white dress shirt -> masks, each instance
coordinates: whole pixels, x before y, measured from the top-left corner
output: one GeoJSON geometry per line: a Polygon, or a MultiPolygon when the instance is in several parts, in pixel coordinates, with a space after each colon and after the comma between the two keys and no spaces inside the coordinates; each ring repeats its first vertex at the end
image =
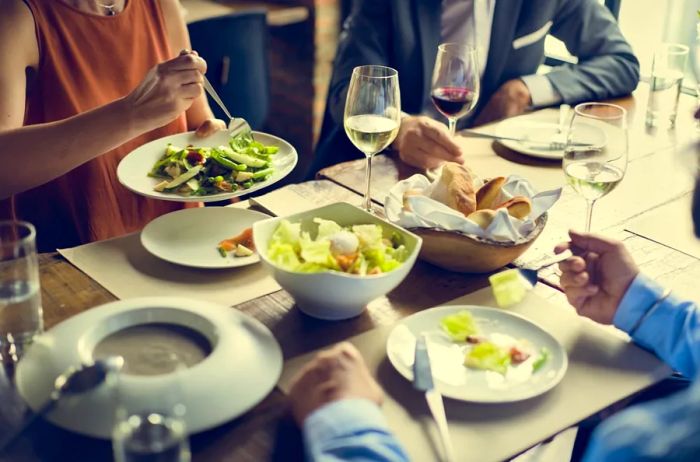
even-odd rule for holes
{"type": "MultiPolygon", "coordinates": [[[[482,78],[486,67],[490,43],[495,4],[496,0],[442,0],[441,27],[441,43],[453,42],[466,44],[476,48],[479,62],[480,74],[482,78]]],[[[529,89],[533,107],[540,107],[553,105],[561,102],[561,97],[546,76],[537,74],[520,77],[529,89]]]]}

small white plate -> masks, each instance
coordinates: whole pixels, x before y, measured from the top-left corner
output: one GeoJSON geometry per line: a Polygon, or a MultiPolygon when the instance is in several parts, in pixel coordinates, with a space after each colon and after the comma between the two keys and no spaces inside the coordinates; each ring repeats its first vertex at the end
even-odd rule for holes
{"type": "Polygon", "coordinates": [[[256,263],[260,260],[257,253],[248,257],[235,257],[231,254],[225,257],[220,256],[217,246],[220,241],[236,236],[256,222],[271,217],[260,212],[230,207],[201,207],[173,212],[154,219],[141,232],[141,243],[147,251],[157,257],[169,262],[189,267],[214,269],[239,267],[256,263]]]}
{"type": "MultiPolygon", "coordinates": [[[[519,138],[548,142],[555,139],[559,132],[559,127],[558,123],[534,119],[530,116],[522,116],[507,119],[499,123],[496,128],[496,135],[504,137],[519,138]]],[[[499,140],[499,143],[514,151],[534,157],[553,160],[562,159],[564,155],[564,150],[549,148],[544,145],[540,145],[524,142],[505,140],[499,140]]],[[[559,136],[559,138],[566,139],[563,137],[559,136]]]]}
{"type": "Polygon", "coordinates": [[[568,364],[567,353],[556,339],[537,325],[518,315],[499,309],[477,306],[444,306],[430,309],[414,314],[400,321],[390,334],[387,341],[387,354],[392,365],[408,380],[413,380],[413,367],[416,335],[426,334],[432,372],[436,388],[446,397],[469,402],[490,403],[503,403],[523,400],[545,393],[559,383],[565,374],[568,364]],[[525,339],[539,352],[544,346],[549,352],[549,358],[539,370],[533,373],[531,364],[536,359],[534,355],[518,366],[510,366],[506,375],[491,371],[484,371],[467,368],[463,364],[466,344],[453,343],[440,327],[440,322],[444,317],[465,310],[472,314],[482,335],[504,334],[518,340],[525,339]]]}
{"type": "MultiPolygon", "coordinates": [[[[95,348],[104,338],[123,329],[155,323],[176,325],[194,330],[209,342],[212,350],[202,361],[182,371],[153,375],[120,374],[118,390],[109,381],[83,394],[64,397],[47,416],[48,420],[62,428],[90,436],[109,439],[112,435],[117,396],[121,405],[134,412],[151,410],[167,399],[163,390],[179,389],[178,401],[185,406],[185,423],[188,432],[193,434],[209,429],[240,416],[261,401],[275,386],[282,371],[282,352],[271,331],[257,320],[235,309],[211,303],[173,297],[150,297],[117,301],[87,310],[62,322],[36,338],[17,368],[16,380],[18,392],[34,411],[45,403],[53,389],[55,378],[70,368],[92,362],[95,348]]],[[[153,344],[153,350],[162,353],[161,344],[153,344]]]]}
{"type": "Polygon", "coordinates": [[[177,202],[207,202],[223,200],[247,194],[274,184],[292,172],[298,160],[298,156],[294,147],[284,140],[275,136],[256,131],[252,132],[255,140],[267,146],[276,146],[280,149],[273,157],[273,163],[274,172],[268,180],[256,183],[250,188],[204,196],[186,196],[175,193],[158,192],[153,189],[162,180],[149,177],[148,173],[162,156],[168,143],[182,147],[190,145],[209,147],[216,147],[229,144],[230,136],[228,131],[220,131],[206,138],[197,137],[194,132],[190,132],[173,135],[155,140],[141,146],[130,153],[120,162],[117,168],[117,176],[120,183],[128,189],[135,193],[146,197],[177,202]]]}

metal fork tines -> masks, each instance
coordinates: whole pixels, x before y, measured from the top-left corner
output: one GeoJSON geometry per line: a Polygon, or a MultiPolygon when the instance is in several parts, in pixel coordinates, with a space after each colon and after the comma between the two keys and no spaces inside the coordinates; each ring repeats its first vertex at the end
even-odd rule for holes
{"type": "Polygon", "coordinates": [[[233,136],[239,133],[252,132],[252,129],[246,120],[242,118],[234,118],[229,111],[205,75],[204,77],[203,86],[207,92],[223,111],[229,119],[228,128],[232,136],[233,136]]]}

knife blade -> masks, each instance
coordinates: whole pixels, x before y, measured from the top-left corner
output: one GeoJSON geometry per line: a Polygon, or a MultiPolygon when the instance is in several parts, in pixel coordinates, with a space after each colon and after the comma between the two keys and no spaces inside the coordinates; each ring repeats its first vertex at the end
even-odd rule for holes
{"type": "Polygon", "coordinates": [[[416,343],[413,370],[414,376],[413,385],[417,390],[425,393],[427,403],[437,427],[444,450],[445,461],[450,462],[454,461],[454,453],[449,434],[443,402],[441,394],[435,389],[431,369],[425,336],[422,334],[417,337],[416,343]]]}

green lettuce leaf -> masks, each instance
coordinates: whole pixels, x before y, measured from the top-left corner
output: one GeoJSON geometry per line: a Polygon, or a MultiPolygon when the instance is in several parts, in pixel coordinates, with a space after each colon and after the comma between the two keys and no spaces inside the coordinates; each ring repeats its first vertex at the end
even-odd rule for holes
{"type": "Polygon", "coordinates": [[[326,239],[322,239],[312,240],[308,233],[302,233],[299,241],[301,250],[300,253],[302,260],[306,263],[311,263],[323,266],[328,269],[340,269],[330,250],[330,240],[326,239]]]}
{"type": "Polygon", "coordinates": [[[472,315],[467,311],[462,311],[445,317],[439,322],[442,328],[450,337],[453,341],[460,342],[465,342],[468,336],[477,334],[478,331],[476,323],[472,315]]]}
{"type": "Polygon", "coordinates": [[[268,248],[268,258],[276,265],[283,269],[290,271],[297,271],[301,263],[293,246],[287,243],[271,243],[268,248]]]}
{"type": "Polygon", "coordinates": [[[368,248],[383,248],[382,237],[383,239],[383,230],[379,225],[367,224],[365,225],[356,225],[352,226],[352,232],[356,234],[360,243],[360,249],[362,250],[368,248]]]}
{"type": "Polygon", "coordinates": [[[318,224],[318,230],[317,239],[324,239],[328,238],[341,231],[343,228],[335,222],[331,220],[327,220],[319,218],[314,218],[313,222],[318,224]]]}
{"type": "Polygon", "coordinates": [[[466,355],[464,365],[473,369],[488,370],[494,371],[504,375],[507,371],[507,369],[511,362],[511,357],[508,351],[490,342],[483,342],[474,346],[466,355]]]}
{"type": "Polygon", "coordinates": [[[301,223],[295,223],[293,224],[286,220],[281,220],[277,228],[270,239],[270,246],[277,244],[289,244],[295,252],[299,252],[301,248],[300,245],[301,223]]]}

